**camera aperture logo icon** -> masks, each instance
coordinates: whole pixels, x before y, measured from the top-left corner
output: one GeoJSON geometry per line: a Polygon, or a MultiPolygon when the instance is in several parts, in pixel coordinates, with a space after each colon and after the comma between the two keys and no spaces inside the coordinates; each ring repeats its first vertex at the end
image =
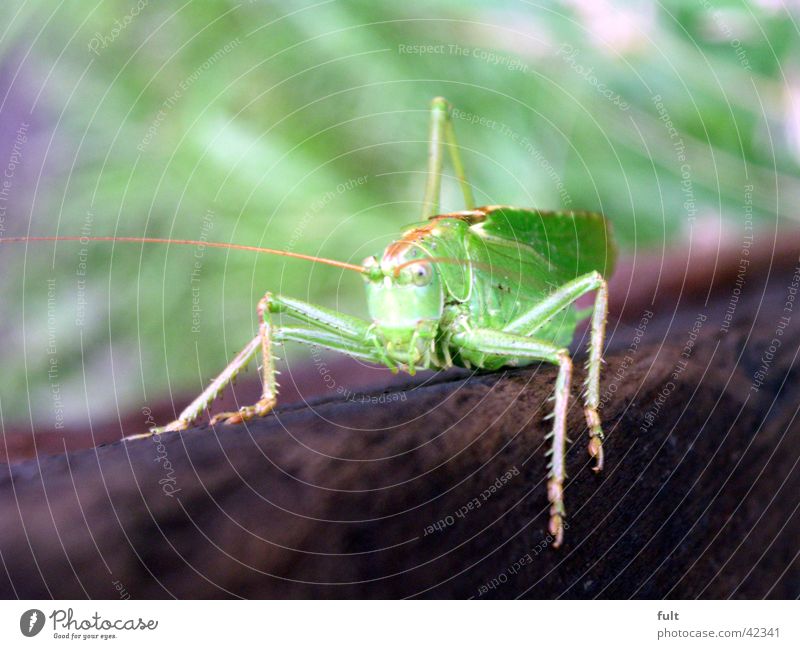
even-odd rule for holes
{"type": "Polygon", "coordinates": [[[20,630],[24,636],[29,637],[35,636],[43,629],[45,622],[45,615],[41,610],[35,609],[30,609],[22,614],[20,620],[20,630]]]}

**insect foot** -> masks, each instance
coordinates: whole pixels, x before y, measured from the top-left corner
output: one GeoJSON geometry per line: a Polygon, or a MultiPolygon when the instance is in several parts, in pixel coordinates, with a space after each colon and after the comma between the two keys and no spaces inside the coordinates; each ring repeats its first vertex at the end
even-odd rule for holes
{"type": "Polygon", "coordinates": [[[182,419],[178,419],[165,426],[149,428],[148,432],[127,436],[123,439],[128,440],[132,440],[145,439],[155,435],[159,435],[168,432],[184,430],[188,428],[193,423],[189,420],[182,419]]]}
{"type": "Polygon", "coordinates": [[[563,486],[559,478],[551,477],[548,483],[548,497],[551,504],[550,511],[549,532],[555,539],[552,545],[553,548],[558,548],[562,543],[564,534],[563,519],[565,512],[563,501],[563,486]]]}
{"type": "Polygon", "coordinates": [[[229,425],[242,423],[251,420],[256,417],[261,417],[270,414],[277,402],[273,396],[272,398],[263,398],[255,404],[251,406],[244,407],[237,411],[220,413],[211,418],[210,423],[212,426],[221,422],[229,425]]]}
{"type": "Polygon", "coordinates": [[[593,469],[596,473],[602,471],[604,462],[603,443],[603,433],[600,418],[596,409],[592,407],[588,407],[584,410],[590,437],[588,447],[588,451],[591,457],[596,458],[596,463],[593,469]]]}
{"type": "Polygon", "coordinates": [[[151,434],[159,434],[165,432],[170,432],[184,430],[188,429],[192,422],[189,420],[182,419],[178,419],[162,427],[155,428],[151,429],[151,434]]]}

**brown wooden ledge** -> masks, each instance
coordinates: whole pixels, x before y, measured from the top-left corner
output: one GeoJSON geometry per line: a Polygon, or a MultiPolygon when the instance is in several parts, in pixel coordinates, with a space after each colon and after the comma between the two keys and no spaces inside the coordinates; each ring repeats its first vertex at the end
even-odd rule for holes
{"type": "Polygon", "coordinates": [[[419,597],[648,598],[797,597],[800,593],[800,442],[798,362],[800,305],[777,335],[794,267],[785,265],[759,277],[751,272],[726,333],[720,326],[729,308],[732,284],[715,293],[706,307],[702,296],[628,314],[622,325],[612,326],[603,385],[607,469],[598,476],[590,470],[576,375],[566,496],[569,526],[562,549],[547,548],[544,436],[554,369],[544,366],[485,375],[413,380],[409,388],[371,394],[375,402],[323,400],[310,407],[291,407],[247,426],[203,427],[151,440],[125,442],[13,464],[0,469],[0,596],[117,598],[122,587],[132,597],[419,597]],[[775,338],[781,341],[764,372],[764,356],[775,338]],[[701,315],[690,357],[683,354],[701,315]]]}

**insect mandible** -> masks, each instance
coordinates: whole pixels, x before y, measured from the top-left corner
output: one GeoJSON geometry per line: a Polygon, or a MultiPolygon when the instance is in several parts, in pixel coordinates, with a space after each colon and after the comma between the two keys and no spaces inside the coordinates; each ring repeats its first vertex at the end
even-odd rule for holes
{"type": "MultiPolygon", "coordinates": [[[[378,256],[368,257],[361,266],[284,251],[203,241],[205,246],[244,249],[318,261],[361,273],[365,280],[369,321],[268,291],[257,305],[258,333],[192,403],[173,422],[136,437],[186,429],[203,414],[218,395],[255,356],[261,355],[262,396],[254,405],[212,416],[211,423],[238,423],[269,414],[277,403],[278,392],[273,345],[292,341],[330,349],[361,360],[414,374],[417,369],[444,369],[454,366],[492,370],[544,361],[558,366],[552,417],[552,438],[547,488],[554,548],[563,541],[566,420],[573,365],[568,349],[582,314],[574,303],[587,293],[597,292],[591,314],[587,372],[583,402],[589,434],[588,450],[598,472],[603,466],[603,435],[599,413],[599,383],[607,315],[608,291],[606,280],[613,270],[616,252],[608,223],[599,213],[537,210],[497,205],[475,207],[471,186],[463,169],[447,100],[437,96],[431,106],[428,165],[421,223],[408,228],[378,256]],[[467,207],[465,211],[439,214],[444,149],[447,149],[467,207]],[[298,325],[274,324],[277,313],[297,321],[298,325]]],[[[195,244],[199,242],[129,237],[89,237],[93,240],[195,244]]],[[[77,240],[81,237],[10,237],[0,242],[77,240]]]]}

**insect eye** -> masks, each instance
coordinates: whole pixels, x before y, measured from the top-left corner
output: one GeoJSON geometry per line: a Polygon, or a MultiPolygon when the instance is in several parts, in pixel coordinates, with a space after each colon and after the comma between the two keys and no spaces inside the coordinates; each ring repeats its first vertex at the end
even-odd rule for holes
{"type": "Polygon", "coordinates": [[[412,282],[417,286],[424,286],[430,283],[432,276],[432,272],[429,265],[420,263],[412,266],[410,268],[412,282]]]}

